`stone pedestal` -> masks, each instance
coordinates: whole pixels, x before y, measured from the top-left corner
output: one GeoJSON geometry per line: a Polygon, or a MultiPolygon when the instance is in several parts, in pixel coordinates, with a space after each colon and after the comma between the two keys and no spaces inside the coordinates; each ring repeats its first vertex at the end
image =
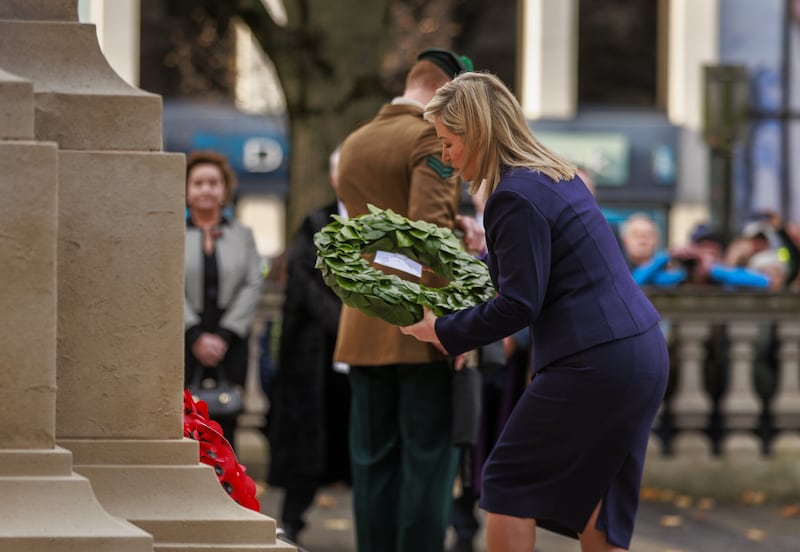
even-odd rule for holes
{"type": "MultiPolygon", "coordinates": [[[[295,550],[276,541],[274,520],[235,504],[220,487],[212,469],[199,464],[197,443],[182,438],[183,388],[183,322],[184,156],[161,152],[161,98],[129,86],[110,69],[97,44],[94,27],[77,23],[77,1],[31,2],[27,0],[9,0],[0,7],[0,67],[31,80],[35,90],[35,138],[58,143],[57,336],[57,384],[55,431],[58,444],[74,452],[74,470],[88,478],[102,507],[152,534],[155,551],[220,551],[295,550]]],[[[56,338],[51,331],[48,347],[55,348],[56,338]]]]}
{"type": "Polygon", "coordinates": [[[98,502],[87,479],[72,472],[72,453],[55,445],[56,372],[56,318],[57,144],[34,141],[34,97],[32,84],[0,70],[0,175],[0,264],[3,268],[0,288],[0,366],[4,372],[0,390],[0,549],[18,552],[87,550],[114,552],[149,552],[153,550],[153,537],[123,519],[112,517],[98,502]]]}
{"type": "Polygon", "coordinates": [[[197,463],[198,448],[196,442],[189,440],[177,442],[166,440],[136,441],[134,451],[126,440],[61,440],[59,441],[73,452],[77,471],[91,480],[96,495],[110,513],[124,517],[139,527],[156,536],[156,549],[160,552],[202,552],[221,549],[241,551],[264,550],[290,552],[296,548],[275,541],[276,527],[273,519],[241,507],[229,498],[217,481],[212,467],[197,463]]]}

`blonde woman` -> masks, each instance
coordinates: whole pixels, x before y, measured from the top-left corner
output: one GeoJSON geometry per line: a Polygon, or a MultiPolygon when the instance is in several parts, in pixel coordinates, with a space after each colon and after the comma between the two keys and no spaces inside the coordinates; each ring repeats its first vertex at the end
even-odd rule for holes
{"type": "Polygon", "coordinates": [[[467,181],[484,184],[487,201],[484,214],[489,267],[498,295],[489,302],[438,319],[428,311],[422,321],[402,330],[455,356],[529,327],[533,340],[532,380],[517,404],[484,467],[480,506],[488,511],[487,536],[488,552],[533,551],[538,526],[578,538],[584,552],[628,550],[632,536],[646,447],[652,423],[664,393],[668,368],[667,350],[658,323],[659,315],[632,279],[612,231],[589,190],[576,175],[574,167],[541,145],[534,137],[516,99],[497,77],[483,73],[464,73],[439,89],[426,107],[425,118],[433,123],[443,148],[443,160],[451,164],[467,181]]]}

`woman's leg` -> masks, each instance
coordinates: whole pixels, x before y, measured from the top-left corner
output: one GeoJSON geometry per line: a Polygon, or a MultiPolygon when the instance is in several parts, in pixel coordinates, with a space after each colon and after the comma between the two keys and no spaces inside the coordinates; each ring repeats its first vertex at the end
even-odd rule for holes
{"type": "Polygon", "coordinates": [[[521,518],[488,512],[486,526],[487,552],[532,552],[535,546],[536,536],[536,521],[532,518],[521,518]]]}
{"type": "Polygon", "coordinates": [[[582,533],[579,534],[579,538],[582,552],[625,552],[626,549],[608,543],[606,533],[601,531],[596,528],[596,524],[602,503],[598,503],[593,513],[585,527],[582,533]]]}

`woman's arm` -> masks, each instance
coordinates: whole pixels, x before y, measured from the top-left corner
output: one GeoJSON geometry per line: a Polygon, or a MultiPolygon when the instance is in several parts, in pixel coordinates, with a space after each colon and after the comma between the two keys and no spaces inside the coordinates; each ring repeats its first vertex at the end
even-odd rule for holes
{"type": "MultiPolygon", "coordinates": [[[[434,328],[433,336],[423,333],[427,341],[436,342],[430,337],[435,337],[449,354],[459,354],[501,339],[531,324],[539,313],[546,292],[550,271],[550,226],[542,214],[526,198],[515,192],[494,192],[487,206],[485,218],[487,238],[496,267],[497,296],[488,302],[433,320],[434,328]]],[[[420,327],[421,331],[428,332],[428,328],[420,327]]]]}

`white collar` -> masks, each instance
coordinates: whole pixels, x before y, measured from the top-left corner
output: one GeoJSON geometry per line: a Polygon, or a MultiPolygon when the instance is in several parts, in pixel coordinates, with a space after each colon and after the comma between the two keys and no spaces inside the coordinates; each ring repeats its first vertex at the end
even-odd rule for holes
{"type": "Polygon", "coordinates": [[[395,97],[391,102],[392,105],[407,105],[419,107],[421,109],[425,110],[425,105],[421,104],[421,103],[409,98],[401,97],[395,97]]]}

